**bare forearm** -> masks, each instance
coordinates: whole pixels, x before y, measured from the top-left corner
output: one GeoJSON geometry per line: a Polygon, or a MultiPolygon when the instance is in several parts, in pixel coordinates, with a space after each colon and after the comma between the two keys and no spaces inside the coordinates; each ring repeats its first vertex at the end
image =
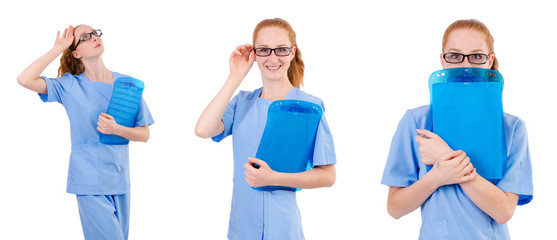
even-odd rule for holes
{"type": "Polygon", "coordinates": [[[483,211],[498,222],[500,224],[507,222],[513,216],[518,200],[518,195],[513,193],[508,193],[504,192],[496,186],[482,177],[478,175],[474,180],[464,183],[459,184],[472,201],[483,211]]]}
{"type": "Polygon", "coordinates": [[[197,136],[204,138],[212,137],[217,135],[221,133],[224,129],[222,128],[224,127],[221,120],[228,104],[234,93],[240,84],[242,79],[238,79],[230,75],[229,77],[223,86],[217,94],[208,105],[203,112],[198,120],[195,128],[195,132],[197,136]]]}
{"type": "Polygon", "coordinates": [[[131,141],[140,141],[145,142],[149,139],[150,135],[149,127],[147,126],[142,126],[131,128],[119,125],[118,124],[117,132],[114,134],[120,136],[127,139],[131,141]]]}
{"type": "Polygon", "coordinates": [[[426,175],[408,187],[390,187],[389,191],[387,207],[388,212],[393,218],[398,219],[403,216],[412,212],[422,205],[427,199],[439,186],[433,179],[430,174],[426,174],[426,175]]]}
{"type": "Polygon", "coordinates": [[[334,183],[336,179],[336,171],[333,165],[324,165],[322,166],[317,166],[307,171],[298,173],[281,173],[277,172],[274,180],[275,184],[272,185],[285,186],[297,188],[307,189],[325,187],[331,187],[334,183]]]}
{"type": "Polygon", "coordinates": [[[19,75],[17,79],[19,84],[26,88],[27,88],[36,92],[42,93],[46,93],[46,84],[38,78],[40,75],[49,64],[61,54],[63,50],[55,49],[57,48],[53,48],[32,63],[19,75]]]}

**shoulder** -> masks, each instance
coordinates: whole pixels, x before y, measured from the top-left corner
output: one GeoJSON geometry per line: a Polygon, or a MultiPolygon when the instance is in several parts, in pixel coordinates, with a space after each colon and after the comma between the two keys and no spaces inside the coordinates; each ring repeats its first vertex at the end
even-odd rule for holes
{"type": "Polygon", "coordinates": [[[320,98],[305,92],[297,88],[293,88],[292,97],[294,99],[301,100],[314,103],[315,104],[320,105],[324,110],[324,103],[322,99],[320,98]]]}
{"type": "Polygon", "coordinates": [[[127,77],[131,77],[131,76],[124,74],[123,74],[116,72],[112,72],[114,80],[119,79],[117,78],[127,77]]]}
{"type": "Polygon", "coordinates": [[[237,95],[233,98],[237,98],[237,100],[251,100],[255,98],[259,97],[259,96],[261,92],[262,88],[259,88],[252,91],[247,91],[243,90],[239,91],[237,95]]]}
{"type": "Polygon", "coordinates": [[[430,105],[426,105],[411,109],[408,109],[401,120],[401,122],[405,121],[410,122],[418,128],[424,128],[428,119],[430,110],[430,105]]]}

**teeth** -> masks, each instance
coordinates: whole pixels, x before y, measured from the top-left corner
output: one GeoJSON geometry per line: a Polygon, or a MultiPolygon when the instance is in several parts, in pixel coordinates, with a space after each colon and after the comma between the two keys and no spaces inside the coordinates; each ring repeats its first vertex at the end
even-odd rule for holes
{"type": "Polygon", "coordinates": [[[266,67],[271,70],[275,70],[279,68],[280,66],[273,67],[269,66],[266,67]]]}

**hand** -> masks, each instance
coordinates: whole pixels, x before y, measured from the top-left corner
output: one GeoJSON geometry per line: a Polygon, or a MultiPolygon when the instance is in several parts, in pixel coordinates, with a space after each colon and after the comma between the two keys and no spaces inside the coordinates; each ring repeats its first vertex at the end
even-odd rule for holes
{"type": "Polygon", "coordinates": [[[271,169],[266,162],[259,159],[255,158],[248,157],[249,162],[244,164],[245,171],[245,175],[246,175],[245,179],[248,184],[253,187],[259,187],[272,185],[272,181],[273,177],[276,172],[271,169]],[[253,164],[259,165],[258,169],[253,166],[253,164]]]}
{"type": "Polygon", "coordinates": [[[236,78],[243,79],[248,73],[252,66],[255,59],[255,54],[253,51],[254,47],[249,44],[244,44],[246,45],[241,45],[236,48],[232,53],[229,60],[230,66],[230,75],[236,78]]]}
{"type": "Polygon", "coordinates": [[[60,31],[58,31],[54,45],[53,49],[54,48],[62,52],[68,48],[70,47],[74,40],[74,30],[73,26],[70,25],[69,27],[65,29],[61,37],[60,35],[60,31]]]}
{"type": "Polygon", "coordinates": [[[116,134],[119,126],[116,122],[112,116],[105,113],[101,113],[99,116],[97,126],[98,124],[97,130],[102,133],[105,134],[116,134]]]}
{"type": "Polygon", "coordinates": [[[439,160],[448,153],[450,153],[452,150],[444,140],[436,134],[430,131],[423,129],[418,129],[416,133],[420,134],[416,136],[415,139],[420,145],[419,149],[421,156],[421,161],[426,165],[432,165],[439,160]]]}
{"type": "Polygon", "coordinates": [[[452,151],[448,153],[438,161],[434,165],[428,173],[433,174],[436,179],[439,186],[462,183],[470,181],[474,179],[477,175],[476,171],[472,164],[464,151],[459,150],[457,151],[452,151]]]}

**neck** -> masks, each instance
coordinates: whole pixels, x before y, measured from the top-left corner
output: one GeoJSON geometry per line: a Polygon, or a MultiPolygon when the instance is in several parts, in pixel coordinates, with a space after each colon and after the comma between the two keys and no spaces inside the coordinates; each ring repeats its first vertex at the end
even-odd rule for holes
{"type": "Polygon", "coordinates": [[[106,68],[102,60],[102,58],[98,57],[98,58],[83,60],[82,61],[85,68],[85,74],[89,80],[90,81],[96,81],[109,83],[113,83],[114,81],[113,77],[112,76],[112,72],[106,68]]]}
{"type": "Polygon", "coordinates": [[[263,80],[263,88],[260,97],[266,99],[273,101],[278,100],[283,100],[293,87],[293,85],[287,80],[289,79],[284,79],[286,80],[274,81],[263,80]]]}

